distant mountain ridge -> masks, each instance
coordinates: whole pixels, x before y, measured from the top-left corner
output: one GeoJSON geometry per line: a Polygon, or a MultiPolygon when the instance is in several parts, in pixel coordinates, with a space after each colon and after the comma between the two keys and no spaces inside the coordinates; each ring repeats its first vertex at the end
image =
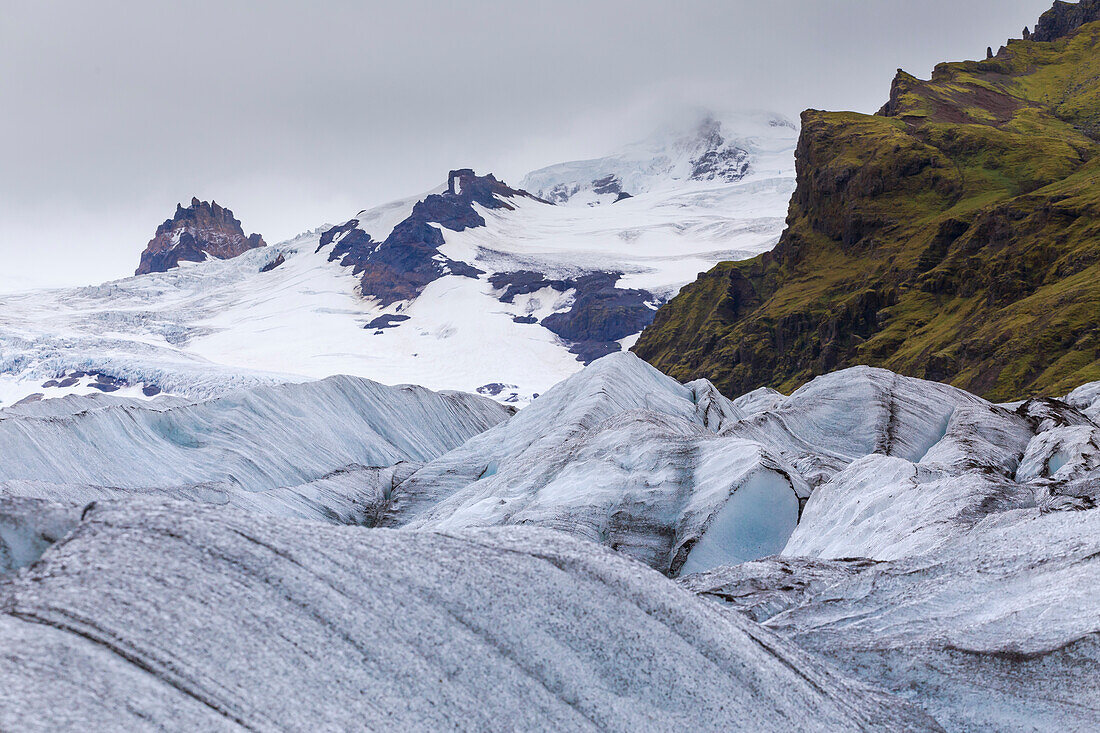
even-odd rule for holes
{"type": "Polygon", "coordinates": [[[864,364],[952,384],[995,400],[1039,393],[1054,395],[1100,375],[1100,54],[1100,4],[1091,1],[1078,5],[1058,4],[1043,17],[1032,40],[1012,40],[989,60],[939,64],[927,82],[899,70],[888,102],[878,115],[806,111],[797,152],[797,188],[788,211],[787,228],[775,250],[747,262],[718,264],[661,309],[634,349],[639,355],[678,379],[708,378],[729,395],[766,385],[787,390],[837,368],[864,364]]]}
{"type": "MultiPolygon", "coordinates": [[[[226,208],[196,201],[163,224],[143,259],[142,276],[90,287],[0,296],[0,406],[37,395],[47,398],[102,390],[133,399],[160,392],[201,399],[243,387],[343,374],[482,394],[522,405],[597,357],[629,347],[662,304],[700,272],[723,260],[748,258],[775,245],[794,183],[794,128],[774,115],[701,115],[606,157],[622,160],[626,150],[638,173],[630,196],[610,205],[588,206],[581,195],[558,206],[482,171],[458,167],[429,192],[359,211],[352,218],[268,247],[247,236],[226,208]],[[748,167],[722,173],[713,153],[724,147],[748,152],[748,167]],[[699,167],[715,158],[710,172],[699,167]]],[[[587,173],[572,179],[567,165],[555,174],[557,182],[591,183],[587,173]]]]}

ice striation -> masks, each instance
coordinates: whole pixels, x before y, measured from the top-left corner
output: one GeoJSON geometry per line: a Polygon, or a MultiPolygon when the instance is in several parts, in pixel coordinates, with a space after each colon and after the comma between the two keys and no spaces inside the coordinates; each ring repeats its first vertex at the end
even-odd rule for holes
{"type": "Polygon", "coordinates": [[[96,499],[149,493],[216,504],[230,504],[267,513],[360,523],[372,521],[385,493],[405,476],[410,465],[423,463],[462,444],[465,440],[508,418],[512,410],[489,399],[462,393],[438,393],[414,386],[390,387],[355,377],[331,377],[322,381],[255,388],[196,403],[171,397],[148,401],[109,397],[70,397],[0,410],[0,494],[83,503],[96,499]]]}
{"type": "Polygon", "coordinates": [[[1095,693],[1100,683],[1100,598],[1100,511],[1041,512],[1033,508],[997,512],[934,550],[886,563],[877,563],[801,598],[792,607],[768,619],[765,625],[864,680],[872,680],[921,705],[949,730],[1094,730],[1100,722],[1100,702],[1095,693]]]}
{"type": "Polygon", "coordinates": [[[853,681],[752,621],[725,614],[658,574],[610,551],[546,530],[527,528],[484,529],[442,533],[338,527],[203,508],[193,504],[144,500],[89,507],[73,532],[0,588],[0,642],[6,653],[0,672],[0,727],[7,729],[142,729],[163,726],[201,730],[434,729],[677,730],[690,729],[939,730],[932,718],[872,687],[853,681]]]}
{"type": "Polygon", "coordinates": [[[1090,730],[1100,725],[1100,538],[1100,456],[1093,384],[1064,397],[996,405],[952,387],[861,366],[822,376],[788,396],[764,389],[730,400],[704,379],[681,385],[628,352],[604,356],[515,412],[483,397],[383,385],[351,377],[243,389],[209,400],[101,394],[26,402],[0,410],[0,630],[9,653],[0,697],[0,727],[71,727],[78,721],[181,720],[194,727],[290,728],[359,725],[490,728],[504,718],[520,726],[605,729],[739,726],[744,728],[1090,730]],[[44,704],[59,696],[76,702],[66,708],[44,704]],[[127,680],[102,692],[99,680],[127,680]]]}
{"type": "Polygon", "coordinates": [[[418,470],[397,488],[385,516],[388,525],[445,530],[467,527],[530,524],[553,528],[608,545],[670,575],[750,559],[779,552],[797,522],[800,498],[808,496],[809,488],[790,467],[759,443],[715,434],[738,410],[704,381],[682,386],[629,353],[607,356],[548,392],[514,417],[418,470]]]}

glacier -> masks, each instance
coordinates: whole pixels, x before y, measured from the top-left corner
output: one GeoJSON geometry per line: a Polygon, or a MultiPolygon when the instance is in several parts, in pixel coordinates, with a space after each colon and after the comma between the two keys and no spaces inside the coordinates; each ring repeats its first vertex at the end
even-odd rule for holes
{"type": "Polygon", "coordinates": [[[554,165],[528,174],[517,189],[468,169],[452,171],[445,184],[275,245],[95,286],[0,294],[0,728],[435,728],[935,730],[1100,729],[1100,382],[1068,393],[997,405],[950,386],[861,366],[824,375],[788,395],[766,387],[734,398],[704,379],[680,384],[627,351],[657,306],[717,261],[751,257],[775,244],[792,190],[795,126],[772,114],[700,119],[600,158],[554,165]]]}
{"type": "Polygon", "coordinates": [[[952,387],[862,366],[831,373],[788,395],[765,389],[729,400],[704,379],[682,385],[627,352],[600,358],[517,411],[481,396],[384,385],[353,377],[243,387],[218,397],[75,395],[0,408],[0,634],[9,653],[0,668],[0,726],[26,728],[179,720],[195,727],[291,728],[360,725],[496,728],[502,719],[572,729],[717,727],[837,729],[972,730],[1094,729],[1100,721],[1100,547],[1100,468],[1095,383],[1063,396],[996,405],[952,387]]]}
{"type": "Polygon", "coordinates": [[[146,500],[97,504],[70,535],[33,566],[0,587],[0,637],[6,655],[0,673],[0,727],[130,729],[157,726],[218,730],[429,729],[683,730],[684,726],[716,731],[734,721],[747,729],[862,730],[872,728],[939,730],[920,710],[835,671],[761,626],[723,613],[658,574],[612,552],[547,530],[516,528],[424,533],[345,527],[278,519],[256,522],[250,515],[187,504],[146,500]]]}
{"type": "Polygon", "coordinates": [[[259,387],[201,401],[162,397],[150,402],[104,395],[47,400],[0,410],[0,495],[73,502],[149,493],[216,504],[231,504],[277,514],[319,518],[338,516],[348,519],[373,516],[375,505],[408,466],[423,464],[511,416],[513,409],[483,397],[461,393],[438,393],[414,386],[390,387],[360,378],[342,376],[311,382],[259,387]]]}

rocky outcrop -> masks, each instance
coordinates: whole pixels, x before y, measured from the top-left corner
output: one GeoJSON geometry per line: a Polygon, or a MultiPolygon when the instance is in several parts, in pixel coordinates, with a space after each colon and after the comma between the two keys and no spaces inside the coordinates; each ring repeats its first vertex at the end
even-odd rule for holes
{"type": "Polygon", "coordinates": [[[700,152],[690,160],[691,169],[689,177],[691,180],[736,182],[745,177],[750,169],[751,157],[748,152],[726,141],[722,135],[720,122],[713,119],[707,119],[701,124],[699,132],[702,143],[700,152]]]}
{"type": "MultiPolygon", "coordinates": [[[[516,271],[493,274],[489,279],[493,287],[501,291],[498,297],[501,302],[512,303],[517,296],[536,292],[547,287],[565,293],[573,292],[572,303],[567,311],[557,312],[542,319],[541,324],[568,343],[571,352],[577,355],[580,362],[587,364],[604,356],[621,350],[620,340],[637,333],[650,324],[654,318],[656,297],[647,290],[622,288],[616,285],[623,275],[618,272],[603,272],[589,273],[575,278],[551,279],[534,271],[516,271]]],[[[520,322],[533,323],[537,320],[531,319],[520,322]]]]}
{"type": "Polygon", "coordinates": [[[1031,40],[1043,42],[1050,42],[1068,36],[1083,25],[1100,20],[1100,0],[1082,0],[1077,3],[1072,3],[1056,1],[1052,9],[1043,14],[1040,18],[1034,32],[1031,36],[1031,40]]]}
{"type": "Polygon", "coordinates": [[[139,275],[155,272],[164,272],[178,265],[181,261],[200,262],[209,257],[220,259],[230,259],[254,248],[266,246],[261,234],[245,235],[241,222],[234,217],[232,211],[221,206],[215,202],[206,202],[193,198],[189,207],[185,209],[179,203],[173,217],[162,223],[142,254],[140,264],[135,273],[139,275]]]}
{"type": "Polygon", "coordinates": [[[360,277],[360,291],[366,297],[373,297],[384,307],[398,301],[415,299],[428,284],[448,274],[475,278],[483,272],[471,265],[444,257],[439,251],[445,241],[438,227],[458,232],[485,225],[485,221],[474,207],[475,203],[487,209],[514,209],[507,200],[519,196],[535,198],[523,191],[510,188],[492,175],[478,176],[471,168],[450,171],[447,192],[430,195],[415,205],[410,215],[396,226],[382,242],[377,241],[354,220],[323,232],[319,249],[335,243],[328,259],[337,260],[360,277]]]}
{"type": "Polygon", "coordinates": [[[1056,43],[1013,41],[992,59],[938,65],[927,82],[900,71],[879,115],[806,111],[797,152],[797,188],[790,205],[786,230],[774,251],[745,262],[720,264],[660,310],[634,350],[679,380],[706,377],[730,395],[765,385],[789,389],[836,368],[864,364],[949,383],[991,398],[1062,394],[1080,382],[1100,378],[1100,212],[1100,108],[1096,103],[1100,68],[1100,23],[1073,25],[1092,16],[1092,3],[1057,5],[1039,24],[1042,39],[1070,31],[1056,43]]]}

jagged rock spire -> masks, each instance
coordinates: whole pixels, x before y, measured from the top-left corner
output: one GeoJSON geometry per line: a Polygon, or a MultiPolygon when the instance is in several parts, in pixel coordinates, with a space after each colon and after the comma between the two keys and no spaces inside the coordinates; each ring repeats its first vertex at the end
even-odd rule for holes
{"type": "Polygon", "coordinates": [[[216,201],[204,202],[194,196],[188,209],[178,203],[173,217],[161,224],[143,254],[135,275],[166,271],[176,266],[182,261],[203,261],[207,256],[223,259],[235,257],[250,249],[267,246],[260,234],[245,235],[240,221],[235,218],[232,211],[221,206],[216,201]]]}

